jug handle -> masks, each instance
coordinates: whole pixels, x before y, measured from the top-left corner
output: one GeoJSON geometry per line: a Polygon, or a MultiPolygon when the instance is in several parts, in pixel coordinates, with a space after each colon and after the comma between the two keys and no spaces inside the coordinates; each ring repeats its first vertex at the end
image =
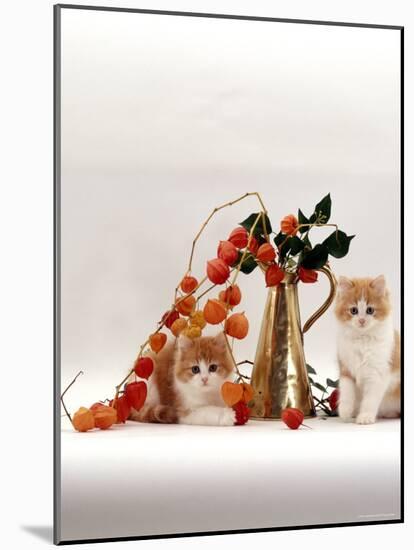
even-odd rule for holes
{"type": "Polygon", "coordinates": [[[335,298],[337,283],[336,279],[329,266],[326,265],[316,270],[323,273],[327,276],[330,283],[330,292],[328,297],[324,303],[320,307],[306,322],[303,327],[303,333],[307,332],[311,327],[326,311],[330,306],[335,298]]]}

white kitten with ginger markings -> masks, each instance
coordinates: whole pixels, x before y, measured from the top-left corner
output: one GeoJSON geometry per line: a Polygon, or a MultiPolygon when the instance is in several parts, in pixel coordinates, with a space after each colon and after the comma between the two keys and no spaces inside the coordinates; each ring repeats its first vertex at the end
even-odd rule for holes
{"type": "Polygon", "coordinates": [[[338,412],[341,419],[348,422],[355,417],[358,424],[373,424],[377,417],[400,417],[400,341],[398,332],[394,330],[391,312],[391,306],[389,294],[384,277],[380,276],[374,279],[367,278],[351,279],[340,276],[335,311],[339,324],[337,347],[340,371],[338,412]]]}
{"type": "Polygon", "coordinates": [[[181,335],[175,342],[170,342],[157,354],[153,353],[149,354],[154,362],[154,371],[148,382],[148,396],[144,406],[139,412],[133,409],[129,419],[144,422],[173,423],[222,426],[233,426],[236,418],[234,410],[226,406],[221,396],[221,386],[227,380],[232,378],[234,374],[234,368],[223,333],[219,333],[216,337],[202,337],[192,340],[181,335]]]}

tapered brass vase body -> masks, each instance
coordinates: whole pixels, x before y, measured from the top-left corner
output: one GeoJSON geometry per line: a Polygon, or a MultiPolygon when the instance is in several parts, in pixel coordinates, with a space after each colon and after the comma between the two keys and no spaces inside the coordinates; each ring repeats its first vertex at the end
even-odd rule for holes
{"type": "Polygon", "coordinates": [[[312,416],[316,414],[307,372],[303,343],[303,335],[310,327],[330,306],[335,296],[336,282],[332,273],[329,268],[325,266],[319,270],[327,275],[330,282],[330,293],[328,298],[322,306],[315,312],[302,329],[299,308],[297,276],[291,273],[286,273],[282,282],[277,286],[269,288],[252,374],[251,382],[254,392],[251,417],[258,419],[280,419],[282,410],[289,407],[299,408],[306,416],[312,416]]]}

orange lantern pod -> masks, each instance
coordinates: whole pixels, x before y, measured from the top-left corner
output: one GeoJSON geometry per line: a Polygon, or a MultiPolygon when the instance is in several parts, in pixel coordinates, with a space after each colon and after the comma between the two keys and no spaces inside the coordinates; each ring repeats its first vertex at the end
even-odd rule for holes
{"type": "Polygon", "coordinates": [[[221,323],[226,318],[227,314],[226,309],[222,303],[218,300],[213,299],[209,299],[203,309],[204,317],[207,323],[214,325],[221,323]]]}
{"type": "Polygon", "coordinates": [[[111,400],[109,404],[112,407],[117,411],[117,423],[125,423],[129,416],[131,411],[131,407],[127,400],[125,394],[115,400],[111,400]]]}
{"type": "Polygon", "coordinates": [[[235,245],[229,241],[220,241],[218,248],[217,253],[218,258],[222,259],[226,264],[230,266],[234,264],[238,258],[238,251],[235,245]]]}
{"type": "Polygon", "coordinates": [[[223,293],[220,293],[219,297],[223,302],[227,303],[231,306],[235,306],[239,304],[241,301],[242,296],[241,293],[240,289],[237,284],[233,286],[229,286],[223,293]]]}
{"type": "Polygon", "coordinates": [[[154,365],[153,360],[149,357],[141,357],[136,360],[134,367],[134,371],[137,376],[144,379],[148,379],[151,375],[154,369],[154,365]]]}
{"type": "Polygon", "coordinates": [[[147,384],[142,381],[138,381],[129,383],[125,387],[125,395],[129,405],[135,409],[140,410],[145,402],[147,395],[147,384]]]}
{"type": "Polygon", "coordinates": [[[331,411],[335,412],[336,411],[337,411],[339,400],[339,389],[337,388],[335,389],[334,389],[328,398],[328,401],[331,411]]]}
{"type": "Polygon", "coordinates": [[[302,267],[299,267],[298,274],[299,280],[305,283],[312,283],[316,282],[318,278],[318,274],[316,270],[306,269],[302,267]]]}
{"type": "Polygon", "coordinates": [[[80,432],[85,432],[94,428],[95,426],[94,416],[91,410],[85,407],[80,407],[74,414],[72,420],[73,427],[80,432]]]}
{"type": "Polygon", "coordinates": [[[220,258],[216,258],[207,262],[207,275],[210,281],[215,284],[223,284],[228,278],[230,274],[230,270],[228,265],[220,258]]]}
{"type": "Polygon", "coordinates": [[[256,255],[257,260],[261,261],[262,262],[270,262],[274,260],[276,256],[276,252],[272,245],[269,243],[263,243],[259,248],[256,255]]]}
{"type": "Polygon", "coordinates": [[[105,406],[99,410],[98,410],[94,416],[95,427],[104,430],[109,428],[116,423],[117,419],[117,413],[116,409],[112,407],[105,406]]]}
{"type": "Polygon", "coordinates": [[[248,233],[245,228],[241,227],[237,227],[231,232],[229,238],[228,236],[228,241],[235,245],[237,248],[241,249],[246,247],[247,246],[248,238],[248,233]]]}
{"type": "Polygon", "coordinates": [[[106,406],[105,404],[100,402],[96,402],[88,409],[95,415],[101,408],[105,408],[106,406]]]}
{"type": "Polygon", "coordinates": [[[226,302],[226,292],[227,291],[223,290],[219,292],[219,296],[218,300],[223,306],[226,310],[232,310],[233,308],[233,306],[229,303],[226,302]]]}
{"type": "Polygon", "coordinates": [[[298,228],[298,221],[296,217],[292,214],[286,216],[281,220],[280,227],[283,234],[295,236],[297,232],[298,228]]]}
{"type": "Polygon", "coordinates": [[[241,385],[243,389],[243,400],[246,404],[253,399],[254,393],[254,391],[251,385],[247,383],[243,382],[239,385],[241,385]]]}
{"type": "Polygon", "coordinates": [[[304,418],[304,415],[302,411],[296,408],[287,408],[282,411],[281,418],[284,423],[291,429],[298,429],[303,422],[304,418]]]}
{"type": "Polygon", "coordinates": [[[248,333],[249,327],[249,323],[244,313],[235,313],[229,317],[226,321],[225,326],[225,330],[226,334],[237,339],[241,339],[245,338],[248,333]]]}
{"type": "Polygon", "coordinates": [[[184,318],[180,318],[173,322],[170,330],[175,337],[178,337],[181,332],[187,327],[187,320],[183,319],[184,318]]]}
{"type": "Polygon", "coordinates": [[[196,278],[191,276],[185,276],[182,280],[180,284],[181,290],[186,294],[191,292],[196,289],[197,285],[198,287],[198,282],[196,278]]]}
{"type": "Polygon", "coordinates": [[[266,271],[265,276],[266,286],[269,287],[278,285],[283,279],[284,277],[284,271],[278,265],[274,264],[273,263],[266,271]]]}
{"type": "Polygon", "coordinates": [[[182,315],[187,316],[192,312],[196,303],[196,298],[192,295],[190,295],[184,298],[178,298],[176,302],[176,308],[182,315]]]}
{"type": "Polygon", "coordinates": [[[163,316],[161,320],[161,321],[166,327],[170,329],[172,325],[179,317],[179,313],[175,309],[171,311],[167,311],[163,316]]]}
{"type": "Polygon", "coordinates": [[[248,243],[248,249],[254,256],[258,250],[259,246],[258,242],[254,236],[252,236],[251,235],[250,240],[248,243]]]}
{"type": "Polygon", "coordinates": [[[242,385],[227,381],[222,384],[221,389],[221,393],[223,400],[227,405],[231,407],[237,403],[242,399],[243,395],[243,390],[242,385]]]}
{"type": "Polygon", "coordinates": [[[167,340],[167,335],[163,333],[159,332],[151,335],[150,335],[149,339],[149,343],[152,350],[156,353],[158,353],[164,346],[167,340]]]}
{"type": "Polygon", "coordinates": [[[251,411],[244,401],[240,401],[234,405],[233,409],[235,412],[236,419],[235,420],[235,425],[243,425],[247,423],[250,417],[251,411]]]}

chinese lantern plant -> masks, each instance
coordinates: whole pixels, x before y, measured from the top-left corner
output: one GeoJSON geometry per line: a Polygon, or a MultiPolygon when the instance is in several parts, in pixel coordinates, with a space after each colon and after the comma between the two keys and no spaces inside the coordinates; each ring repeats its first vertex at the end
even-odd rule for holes
{"type": "Polygon", "coordinates": [[[287,408],[282,411],[281,416],[282,421],[291,429],[294,430],[298,429],[303,424],[304,416],[303,412],[299,409],[295,408],[287,408]]]}
{"type": "Polygon", "coordinates": [[[235,425],[242,425],[246,423],[250,416],[251,410],[248,406],[248,404],[252,399],[254,394],[252,386],[250,384],[243,382],[233,382],[225,381],[221,388],[221,394],[224,402],[235,411],[235,418],[236,416],[235,425]]]}
{"type": "MultiPolygon", "coordinates": [[[[228,311],[241,302],[242,295],[239,286],[235,283],[240,270],[247,271],[244,262],[248,260],[247,253],[258,252],[260,242],[252,233],[260,218],[264,220],[265,211],[258,214],[251,230],[237,228],[231,232],[228,239],[219,242],[217,249],[217,257],[207,262],[205,278],[199,280],[191,274],[192,262],[195,244],[210,219],[217,211],[249,196],[256,196],[263,207],[259,193],[247,193],[234,201],[227,203],[215,209],[207,219],[194,239],[187,272],[176,287],[173,304],[162,316],[157,328],[141,346],[133,368],[116,387],[115,395],[107,407],[102,403],[96,403],[90,408],[82,407],[71,417],[63,401],[63,396],[76,379],[66,389],[61,396],[62,405],[74,428],[79,431],[88,431],[95,428],[108,429],[115,423],[125,423],[132,408],[139,410],[145,402],[147,391],[146,381],[126,383],[132,374],[147,380],[153,372],[152,360],[143,354],[148,348],[155,354],[161,353],[169,338],[165,330],[170,331],[172,336],[176,338],[182,334],[192,339],[199,338],[208,322],[213,325],[224,323],[224,332],[229,350],[234,361],[232,349],[227,340],[227,336],[238,339],[246,337],[249,326],[245,313],[233,313],[228,318],[228,311]],[[226,288],[217,299],[208,300],[203,309],[199,307],[199,298],[217,285],[226,284],[226,288]],[[198,296],[194,295],[204,282],[209,280],[213,283],[212,287],[198,296]],[[234,274],[229,285],[229,277],[234,270],[234,274]],[[239,250],[242,246],[246,247],[243,253],[239,250]]],[[[235,403],[237,424],[243,424],[248,420],[249,412],[246,402],[235,403]]],[[[240,375],[235,361],[235,371],[240,375]]],[[[265,256],[268,257],[269,251],[264,250],[265,256]]]]}
{"type": "Polygon", "coordinates": [[[133,369],[136,377],[140,377],[142,380],[130,382],[124,385],[124,390],[118,391],[114,399],[96,402],[88,408],[82,406],[76,411],[72,417],[66,408],[63,398],[68,390],[83,372],[79,372],[61,395],[61,401],[66,414],[75,430],[81,432],[86,432],[97,428],[101,430],[106,430],[110,428],[115,424],[125,423],[129,416],[132,408],[140,410],[145,402],[147,394],[147,382],[154,369],[153,360],[149,357],[140,357],[135,362],[133,369]]]}
{"type": "MultiPolygon", "coordinates": [[[[291,214],[282,218],[279,234],[274,232],[264,204],[258,192],[245,194],[214,209],[204,222],[193,241],[188,267],[175,289],[173,303],[163,314],[155,329],[140,347],[134,366],[116,387],[115,395],[109,406],[117,412],[117,422],[125,422],[132,406],[143,406],[146,396],[146,383],[136,381],[123,387],[132,374],[148,380],[153,368],[148,362],[144,363],[146,351],[150,349],[155,354],[161,353],[167,343],[169,333],[174,338],[184,335],[192,339],[200,337],[206,325],[222,325],[228,347],[240,381],[243,377],[239,371],[228,339],[239,340],[248,336],[249,322],[244,312],[232,310],[242,303],[242,292],[236,283],[240,273],[248,275],[259,265],[265,273],[265,282],[267,287],[279,285],[286,272],[296,273],[300,281],[310,283],[317,281],[316,270],[327,263],[329,255],[339,259],[346,255],[353,236],[349,237],[334,224],[330,224],[331,202],[330,195],[325,196],[317,205],[308,219],[299,208],[297,217],[291,214]],[[196,244],[211,218],[219,211],[252,196],[256,197],[260,204],[261,210],[250,215],[217,244],[216,256],[206,262],[205,276],[199,279],[192,274],[192,262],[196,244]],[[336,230],[321,243],[312,246],[308,235],[312,227],[333,226],[336,230]],[[200,300],[217,286],[226,285],[214,298],[206,298],[204,305],[200,300]],[[199,291],[205,282],[213,283],[207,290],[199,291]]],[[[85,431],[92,428],[91,409],[80,410],[75,422],[85,431]]],[[[248,420],[248,405],[242,398],[234,404],[239,424],[248,420]]],[[[115,413],[109,412],[108,419],[100,421],[101,426],[106,426],[115,413]]],[[[74,424],[66,408],[65,412],[74,424]]]]}
{"type": "Polygon", "coordinates": [[[333,380],[327,377],[325,386],[322,384],[314,380],[313,376],[317,374],[315,370],[312,366],[307,364],[308,379],[311,385],[313,398],[314,400],[316,410],[322,411],[328,416],[338,416],[337,407],[338,409],[339,395],[339,379],[333,380]],[[319,395],[315,394],[318,389],[319,395]]]}
{"type": "MultiPolygon", "coordinates": [[[[299,208],[297,216],[290,214],[281,219],[279,232],[272,238],[275,248],[275,254],[266,237],[273,232],[267,216],[263,224],[258,224],[254,227],[253,234],[259,245],[258,251],[247,256],[241,270],[245,273],[251,273],[259,264],[265,270],[266,286],[277,286],[283,278],[285,272],[297,274],[299,281],[306,283],[313,283],[317,281],[319,275],[315,270],[320,269],[328,263],[329,257],[342,258],[347,254],[354,235],[349,236],[338,228],[336,224],[330,223],[332,203],[329,193],[316,205],[312,213],[308,218],[299,208]],[[316,227],[334,227],[333,232],[320,243],[312,244],[310,238],[310,231],[316,227]]],[[[248,232],[253,226],[256,214],[252,214],[239,225],[248,232]]]]}

